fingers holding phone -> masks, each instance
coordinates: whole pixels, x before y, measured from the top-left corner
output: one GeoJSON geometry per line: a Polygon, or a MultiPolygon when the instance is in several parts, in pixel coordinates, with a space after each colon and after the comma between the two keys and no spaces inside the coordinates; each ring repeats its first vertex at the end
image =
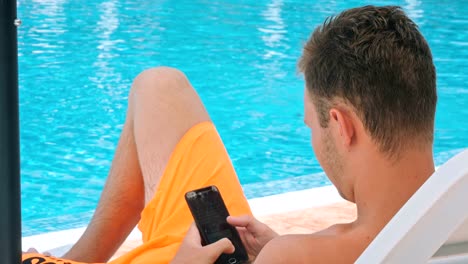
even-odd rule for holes
{"type": "Polygon", "coordinates": [[[239,217],[229,216],[226,221],[231,225],[236,227],[239,233],[245,247],[249,255],[256,257],[264,246],[272,239],[279,235],[273,230],[265,224],[259,221],[252,216],[248,215],[238,216],[239,217]]]}
{"type": "Polygon", "coordinates": [[[189,229],[176,255],[171,262],[171,264],[193,263],[200,264],[209,264],[214,263],[219,258],[221,254],[230,254],[234,253],[235,249],[234,245],[226,238],[221,239],[213,243],[206,246],[202,246],[202,240],[199,232],[194,222],[189,229]]]}
{"type": "Polygon", "coordinates": [[[185,199],[195,221],[195,223],[199,231],[199,238],[202,245],[210,245],[216,243],[221,240],[228,239],[235,248],[234,252],[221,254],[219,257],[214,263],[219,264],[238,264],[247,263],[248,259],[248,255],[236,228],[229,224],[226,219],[229,215],[229,213],[218,189],[216,186],[210,186],[187,192],[185,195],[185,199]]]}

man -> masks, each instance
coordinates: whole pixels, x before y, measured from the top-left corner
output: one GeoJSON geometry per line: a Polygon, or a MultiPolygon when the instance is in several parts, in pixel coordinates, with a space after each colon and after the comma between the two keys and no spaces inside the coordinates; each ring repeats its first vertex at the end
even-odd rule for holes
{"type": "Polygon", "coordinates": [[[213,263],[222,252],[232,252],[234,248],[227,238],[202,248],[196,226],[189,227],[192,220],[183,198],[183,192],[214,183],[221,190],[232,215],[244,215],[237,217],[231,217],[227,220],[239,229],[246,248],[256,263],[351,263],[356,259],[391,218],[434,171],[432,148],[436,99],[435,72],[430,49],[414,23],[397,7],[382,7],[366,6],[345,11],[316,29],[305,46],[298,66],[305,77],[305,124],[312,130],[312,145],[317,158],[330,180],[346,200],[357,203],[357,219],[352,223],[335,225],[315,234],[280,236],[252,216],[226,152],[201,102],[183,74],[174,69],[160,68],[145,71],[136,78],[130,93],[128,115],[105,188],[94,216],[83,237],[64,257],[89,262],[103,262],[109,259],[138,221],[143,234],[143,245],[114,263],[168,263],[172,258],[172,263],[213,263]]]}

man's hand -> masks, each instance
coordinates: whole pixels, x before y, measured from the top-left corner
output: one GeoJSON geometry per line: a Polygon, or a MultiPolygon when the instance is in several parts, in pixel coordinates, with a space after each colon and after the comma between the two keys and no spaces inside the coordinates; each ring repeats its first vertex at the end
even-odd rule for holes
{"type": "Polygon", "coordinates": [[[269,241],[278,236],[278,234],[265,224],[259,221],[253,217],[248,215],[236,217],[230,216],[227,219],[228,223],[236,227],[247,250],[248,254],[255,258],[259,253],[262,249],[269,241]]]}
{"type": "Polygon", "coordinates": [[[215,262],[219,257],[223,253],[230,254],[234,253],[235,247],[228,238],[224,238],[216,242],[203,247],[201,244],[201,238],[198,230],[195,224],[192,224],[187,233],[175,257],[171,262],[171,264],[183,264],[187,263],[194,264],[211,264],[215,262]]]}

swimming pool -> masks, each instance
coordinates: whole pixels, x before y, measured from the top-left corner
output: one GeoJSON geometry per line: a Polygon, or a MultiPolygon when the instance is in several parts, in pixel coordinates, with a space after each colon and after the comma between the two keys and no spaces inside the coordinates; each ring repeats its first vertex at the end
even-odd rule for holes
{"type": "MultiPolygon", "coordinates": [[[[18,33],[19,41],[21,152],[23,235],[83,226],[89,221],[107,174],[125,115],[127,94],[133,77],[145,68],[161,65],[177,67],[186,73],[205,103],[226,145],[248,198],[330,184],[321,170],[311,150],[309,130],[303,125],[302,103],[303,81],[296,73],[295,66],[301,47],[313,28],[328,16],[350,7],[362,5],[363,1],[346,1],[262,0],[214,0],[142,1],[97,0],[92,2],[81,0],[19,0],[18,14],[23,21],[18,33]]],[[[468,10],[468,4],[456,1],[450,5],[433,1],[391,1],[402,6],[418,24],[431,45],[437,69],[439,98],[436,120],[435,158],[438,165],[468,145],[468,86],[467,68],[468,50],[468,21],[464,15],[468,10]]],[[[390,4],[390,1],[376,1],[375,4],[390,4]]]]}

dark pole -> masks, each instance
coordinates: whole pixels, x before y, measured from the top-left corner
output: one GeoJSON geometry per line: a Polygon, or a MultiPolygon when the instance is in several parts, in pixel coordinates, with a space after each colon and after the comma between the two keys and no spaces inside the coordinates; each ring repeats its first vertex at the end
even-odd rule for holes
{"type": "Polygon", "coordinates": [[[20,199],[19,138],[18,85],[18,64],[16,14],[16,0],[0,0],[0,257],[2,263],[21,263],[21,218],[20,199]]]}

